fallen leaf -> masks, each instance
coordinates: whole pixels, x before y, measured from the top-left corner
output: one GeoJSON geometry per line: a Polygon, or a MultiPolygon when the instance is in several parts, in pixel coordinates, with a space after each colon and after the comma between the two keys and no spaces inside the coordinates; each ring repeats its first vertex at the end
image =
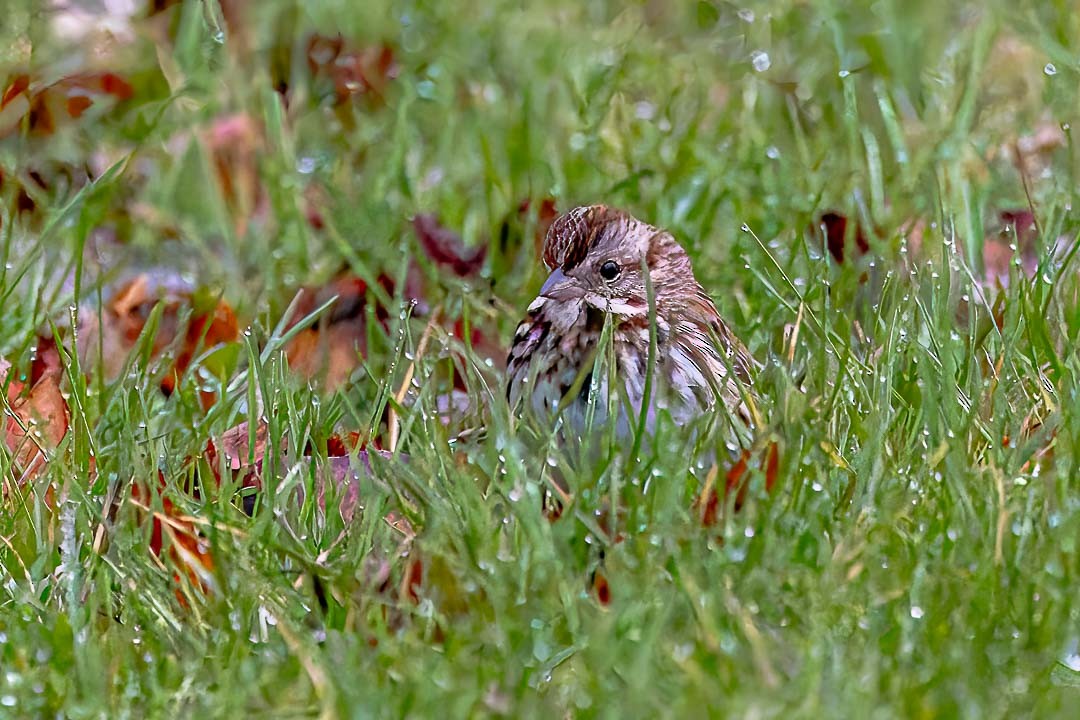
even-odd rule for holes
{"type": "MultiPolygon", "coordinates": [[[[100,356],[102,374],[107,381],[115,380],[123,369],[154,308],[160,303],[164,306],[151,349],[151,359],[157,359],[167,347],[176,346],[176,357],[162,379],[161,388],[167,395],[175,391],[179,380],[190,367],[196,355],[210,348],[235,342],[239,337],[239,326],[231,307],[225,302],[204,294],[200,296],[188,283],[169,271],[156,271],[139,274],[120,287],[100,312],[86,307],[80,313],[79,346],[80,361],[84,370],[96,367],[100,356]]],[[[209,407],[216,399],[216,392],[202,388],[199,393],[204,407],[209,407]]]]}
{"type": "MultiPolygon", "coordinates": [[[[296,318],[303,318],[333,298],[337,298],[335,304],[312,327],[299,331],[284,349],[291,370],[307,380],[318,380],[325,390],[332,392],[344,386],[366,356],[367,348],[368,286],[365,281],[346,270],[341,272],[326,285],[318,288],[305,288],[296,310],[296,318]]],[[[420,275],[415,267],[409,267],[403,292],[406,300],[414,301],[414,314],[423,315],[428,307],[423,303],[420,275]]],[[[389,310],[380,303],[376,303],[372,313],[384,331],[388,328],[389,310]]],[[[378,277],[378,285],[385,295],[393,297],[396,293],[395,283],[387,274],[378,277]]]]}
{"type": "Polygon", "coordinates": [[[381,101],[391,80],[397,77],[399,71],[393,49],[387,45],[379,45],[359,49],[348,47],[340,34],[334,37],[315,34],[308,41],[306,56],[309,71],[314,78],[328,80],[333,88],[335,100],[339,105],[357,96],[365,96],[381,101]]]}
{"type": "Polygon", "coordinates": [[[120,75],[110,72],[74,74],[46,85],[27,74],[14,75],[6,87],[0,102],[0,138],[10,134],[22,127],[32,136],[50,136],[60,127],[80,118],[92,105],[109,103],[113,104],[130,99],[134,93],[132,86],[120,75]]]}
{"type": "Polygon", "coordinates": [[[433,214],[419,214],[413,218],[413,228],[421,246],[429,258],[438,265],[448,268],[461,277],[467,277],[477,274],[482,267],[487,253],[487,243],[471,249],[465,246],[461,237],[441,224],[433,214]]]}
{"type": "Polygon", "coordinates": [[[153,492],[143,483],[133,482],[131,493],[137,507],[149,514],[151,525],[150,552],[159,559],[166,556],[177,570],[172,576],[177,586],[175,593],[179,602],[187,608],[188,603],[181,584],[180,572],[184,573],[193,586],[204,595],[211,594],[216,586],[214,579],[214,565],[209,542],[202,534],[193,520],[183,515],[175,503],[170,499],[164,474],[159,470],[157,477],[157,489],[153,492]],[[154,492],[160,496],[161,510],[154,508],[153,497],[154,492]]]}
{"type": "Polygon", "coordinates": [[[869,244],[860,224],[856,222],[850,230],[848,217],[836,212],[830,211],[822,214],[814,231],[823,231],[827,248],[837,263],[844,263],[845,257],[852,258],[847,249],[853,249],[855,259],[864,255],[869,251],[869,244]]]}
{"type": "MultiPolygon", "coordinates": [[[[351,522],[360,506],[358,484],[362,473],[373,473],[370,456],[374,452],[386,458],[392,457],[391,453],[367,445],[355,431],[344,435],[334,434],[326,441],[326,457],[318,460],[315,476],[316,500],[321,510],[326,511],[328,494],[336,499],[338,512],[346,523],[351,522]]],[[[225,472],[243,489],[253,491],[243,494],[243,509],[248,515],[253,514],[258,493],[263,490],[263,471],[268,445],[268,424],[260,423],[256,428],[253,446],[248,422],[243,422],[208,442],[205,457],[212,471],[214,485],[220,485],[225,472]]],[[[303,456],[296,463],[309,464],[314,462],[315,450],[310,440],[303,456]]],[[[291,469],[284,455],[284,438],[278,456],[278,466],[284,474],[291,469]]],[[[302,489],[297,502],[304,502],[302,489]]]]}
{"type": "Polygon", "coordinates": [[[240,237],[246,236],[251,221],[269,211],[269,197],[260,180],[259,161],[265,150],[262,126],[256,119],[246,113],[238,113],[216,118],[202,135],[203,141],[209,152],[226,206],[233,216],[236,234],[240,237]]]}
{"type": "Polygon", "coordinates": [[[598,602],[604,607],[609,607],[611,600],[611,593],[609,583],[604,573],[598,568],[593,574],[592,583],[593,591],[598,602]]]}
{"type": "MultiPolygon", "coordinates": [[[[543,245],[549,227],[559,214],[555,199],[549,196],[544,196],[537,205],[536,214],[536,223],[533,237],[534,243],[534,257],[542,256],[543,245]]],[[[526,199],[520,203],[517,211],[519,219],[524,219],[529,213],[533,206],[532,200],[526,199]]]]}
{"type": "Polygon", "coordinates": [[[766,444],[763,452],[759,449],[744,449],[726,474],[723,495],[718,492],[715,483],[718,467],[714,466],[706,481],[705,487],[695,503],[702,524],[708,527],[716,524],[719,520],[722,503],[733,491],[735,495],[733,508],[737,513],[744,505],[748,488],[749,472],[752,462],[756,459],[765,477],[765,490],[770,493],[774,490],[779,472],[779,443],[772,441],[766,444]]]}
{"type": "MultiPolygon", "coordinates": [[[[33,477],[43,468],[49,452],[59,446],[66,434],[69,426],[69,412],[67,403],[60,390],[57,376],[47,375],[31,387],[29,391],[9,401],[13,415],[6,417],[4,425],[4,441],[13,458],[17,479],[20,484],[33,477]]],[[[8,375],[8,369],[2,369],[2,375],[8,375]]],[[[9,386],[9,396],[13,386],[9,386]]]]}
{"type": "MultiPolygon", "coordinates": [[[[268,440],[268,425],[261,421],[255,428],[253,445],[249,422],[243,422],[224,432],[216,439],[209,440],[205,452],[205,458],[213,474],[214,484],[219,487],[223,479],[223,471],[228,473],[230,478],[238,482],[240,488],[262,490],[262,473],[268,440]]],[[[254,495],[248,494],[244,496],[244,510],[250,514],[254,503],[254,495]]]]}
{"type": "Polygon", "coordinates": [[[984,281],[993,287],[1007,288],[1010,280],[1010,267],[1018,258],[1022,272],[1032,278],[1037,271],[1039,261],[1038,230],[1033,213],[1028,209],[1006,209],[998,213],[993,224],[987,228],[983,243],[984,281]]]}

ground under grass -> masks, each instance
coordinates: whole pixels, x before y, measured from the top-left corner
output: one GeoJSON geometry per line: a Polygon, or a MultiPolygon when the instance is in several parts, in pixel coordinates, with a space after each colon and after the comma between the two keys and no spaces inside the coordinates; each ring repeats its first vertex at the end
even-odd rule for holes
{"type": "Polygon", "coordinates": [[[1069,717],[1080,698],[1080,356],[1076,210],[1079,158],[1069,126],[1080,118],[1080,17],[1071,3],[815,2],[544,2],[180,2],[155,13],[78,15],[79,4],[14,0],[0,25],[6,104],[0,112],[0,355],[15,366],[9,382],[31,377],[34,355],[55,332],[71,426],[42,469],[25,478],[11,452],[0,453],[0,715],[92,717],[192,716],[1069,717]],[[663,424],[646,457],[634,458],[599,434],[600,463],[572,474],[573,505],[554,523],[540,507],[546,461],[508,419],[500,355],[543,276],[533,235],[548,197],[560,211],[579,203],[608,202],[673,231],[691,252],[698,277],[764,368],[757,379],[764,442],[781,449],[775,491],[767,494],[762,470],[750,469],[745,503],[706,529],[695,505],[711,471],[689,458],[680,429],[663,424]],[[158,389],[179,346],[154,349],[151,334],[168,309],[147,312],[145,332],[122,351],[69,330],[101,316],[122,280],[150,267],[199,288],[192,306],[226,302],[239,320],[239,338],[198,357],[169,398],[158,389]],[[324,288],[342,270],[359,279],[364,352],[332,392],[324,372],[298,373],[282,353],[283,320],[299,287],[324,288]],[[331,496],[324,511],[312,492],[334,467],[332,439],[352,433],[389,451],[354,481],[360,508],[345,521],[331,496]],[[258,496],[227,472],[216,485],[206,445],[243,421],[268,433],[258,496]],[[202,587],[178,552],[154,554],[146,507],[165,509],[202,533],[202,587]],[[457,273],[422,248],[410,219],[429,212],[487,256],[457,273]],[[440,418],[454,384],[471,409],[446,427],[440,418]],[[47,99],[35,105],[12,89],[24,74],[47,99]]]}

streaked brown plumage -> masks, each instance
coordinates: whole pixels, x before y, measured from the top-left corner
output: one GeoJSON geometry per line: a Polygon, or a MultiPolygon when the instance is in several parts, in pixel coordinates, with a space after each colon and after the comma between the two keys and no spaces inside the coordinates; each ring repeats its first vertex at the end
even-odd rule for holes
{"type": "MultiPolygon", "coordinates": [[[[549,414],[560,408],[569,427],[583,429],[590,381],[581,382],[582,374],[590,373],[607,314],[611,316],[617,382],[622,383],[633,417],[627,417],[625,403],[619,415],[619,434],[625,437],[636,424],[643,402],[648,364],[650,314],[643,260],[654,288],[657,344],[656,371],[648,409],[648,425],[654,424],[657,411],[664,408],[682,425],[721,403],[736,414],[744,414],[738,380],[748,383],[756,362],[720,318],[715,305],[695,278],[688,255],[670,233],[639,221],[623,211],[600,205],[577,208],[554,220],[546,236],[543,259],[551,274],[516,331],[508,360],[508,396],[513,407],[524,401],[540,414],[549,414]],[[566,396],[574,387],[583,388],[576,398],[566,396]]],[[[606,377],[598,383],[597,420],[604,418],[608,390],[606,377]]]]}

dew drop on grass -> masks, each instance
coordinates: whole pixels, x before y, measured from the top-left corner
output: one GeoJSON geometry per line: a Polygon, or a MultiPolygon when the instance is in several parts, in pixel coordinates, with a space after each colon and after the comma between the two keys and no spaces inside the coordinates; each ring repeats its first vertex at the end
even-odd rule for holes
{"type": "Polygon", "coordinates": [[[673,648],[672,655],[674,660],[678,663],[685,662],[692,654],[694,648],[692,643],[682,643],[677,645],[673,648]]]}
{"type": "Polygon", "coordinates": [[[780,153],[779,149],[775,146],[769,146],[766,150],[766,156],[770,159],[774,160],[780,158],[780,153]]]}
{"type": "Polygon", "coordinates": [[[846,70],[847,69],[843,69],[838,72],[838,76],[843,79],[844,78],[846,78],[850,75],[850,71],[846,70]]]}
{"type": "Polygon", "coordinates": [[[656,108],[651,102],[645,101],[640,101],[635,106],[635,116],[639,119],[648,121],[654,118],[656,108]]]}
{"type": "Polygon", "coordinates": [[[921,607],[913,605],[910,609],[910,616],[914,619],[921,619],[924,615],[924,611],[921,607]]]}
{"type": "Polygon", "coordinates": [[[755,71],[760,72],[766,72],[771,66],[771,60],[769,56],[766,52],[760,50],[756,50],[751,53],[751,62],[755,71]]]}
{"type": "Polygon", "coordinates": [[[1043,69],[1044,74],[1048,76],[1052,76],[1056,75],[1057,71],[1056,66],[1052,63],[1047,63],[1043,69]]]}

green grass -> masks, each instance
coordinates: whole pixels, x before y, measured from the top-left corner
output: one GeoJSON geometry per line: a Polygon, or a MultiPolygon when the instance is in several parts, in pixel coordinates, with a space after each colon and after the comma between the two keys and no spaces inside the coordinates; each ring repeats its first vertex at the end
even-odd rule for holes
{"type": "Polygon", "coordinates": [[[1071,3],[818,2],[612,3],[258,1],[238,24],[214,2],[180,4],[102,54],[54,36],[41,2],[16,0],[0,25],[4,64],[54,79],[91,64],[125,75],[135,95],[111,108],[101,103],[45,138],[17,132],[1,140],[0,354],[25,372],[36,333],[64,323],[76,301],[90,314],[121,274],[150,266],[172,267],[233,306],[248,331],[226,361],[228,396],[204,412],[192,387],[166,400],[156,388],[167,361],[138,356],[114,383],[65,354],[73,426],[41,476],[16,489],[8,455],[0,456],[7,491],[0,516],[0,715],[92,717],[192,716],[426,716],[1071,717],[1080,698],[1080,355],[1080,285],[1074,256],[1079,157],[1070,133],[1022,174],[1011,148],[1039,130],[1080,122],[1080,18],[1071,3]],[[708,471],[687,459],[685,434],[664,423],[639,464],[598,433],[612,461],[577,471],[572,512],[549,524],[539,506],[544,458],[508,424],[501,371],[438,328],[416,366],[415,402],[402,412],[401,458],[377,459],[358,489],[364,509],[349,525],[292,492],[315,485],[326,457],[288,472],[287,465],[339,428],[385,438],[382,409],[400,386],[428,319],[391,309],[386,333],[372,323],[367,361],[340,394],[320,393],[289,372],[272,336],[298,285],[320,285],[345,264],[362,277],[401,276],[413,255],[426,279],[426,303],[504,346],[542,279],[529,221],[516,221],[518,203],[552,195],[560,206],[605,201],[673,231],[690,249],[698,276],[764,368],[757,382],[766,428],[783,449],[776,493],[755,469],[746,506],[712,530],[701,529],[692,506],[708,471]],[[210,438],[261,412],[274,439],[282,439],[286,459],[268,458],[266,491],[253,518],[242,513],[229,482],[196,500],[184,491],[210,438]],[[169,558],[155,560],[129,487],[154,481],[160,468],[181,510],[203,520],[215,565],[215,594],[173,584],[169,558]],[[391,44],[400,70],[379,100],[363,99],[335,108],[306,65],[310,33],[341,33],[351,47],[391,44]],[[253,118],[263,137],[248,170],[266,194],[260,208],[221,185],[204,137],[215,120],[234,113],[253,118]],[[1001,211],[1029,208],[1039,224],[1033,275],[1012,264],[1006,291],[985,289],[983,246],[1001,211]],[[492,243],[482,276],[459,281],[420,253],[408,218],[433,211],[472,244],[492,243]],[[436,414],[456,357],[486,434],[452,445],[436,414]],[[809,227],[829,208],[861,221],[873,252],[838,266],[809,227]],[[413,558],[425,567],[417,603],[400,591],[413,558]],[[318,185],[324,228],[305,222],[305,190],[318,185]],[[121,243],[104,266],[96,258],[102,227],[121,243]],[[622,542],[611,543],[598,516],[618,510],[622,542]],[[393,510],[417,529],[411,545],[383,517],[393,510]],[[612,589],[607,608],[589,590],[600,566],[612,589]],[[15,213],[20,182],[36,202],[34,211],[15,213]],[[287,109],[273,88],[289,84],[287,109]]]}

